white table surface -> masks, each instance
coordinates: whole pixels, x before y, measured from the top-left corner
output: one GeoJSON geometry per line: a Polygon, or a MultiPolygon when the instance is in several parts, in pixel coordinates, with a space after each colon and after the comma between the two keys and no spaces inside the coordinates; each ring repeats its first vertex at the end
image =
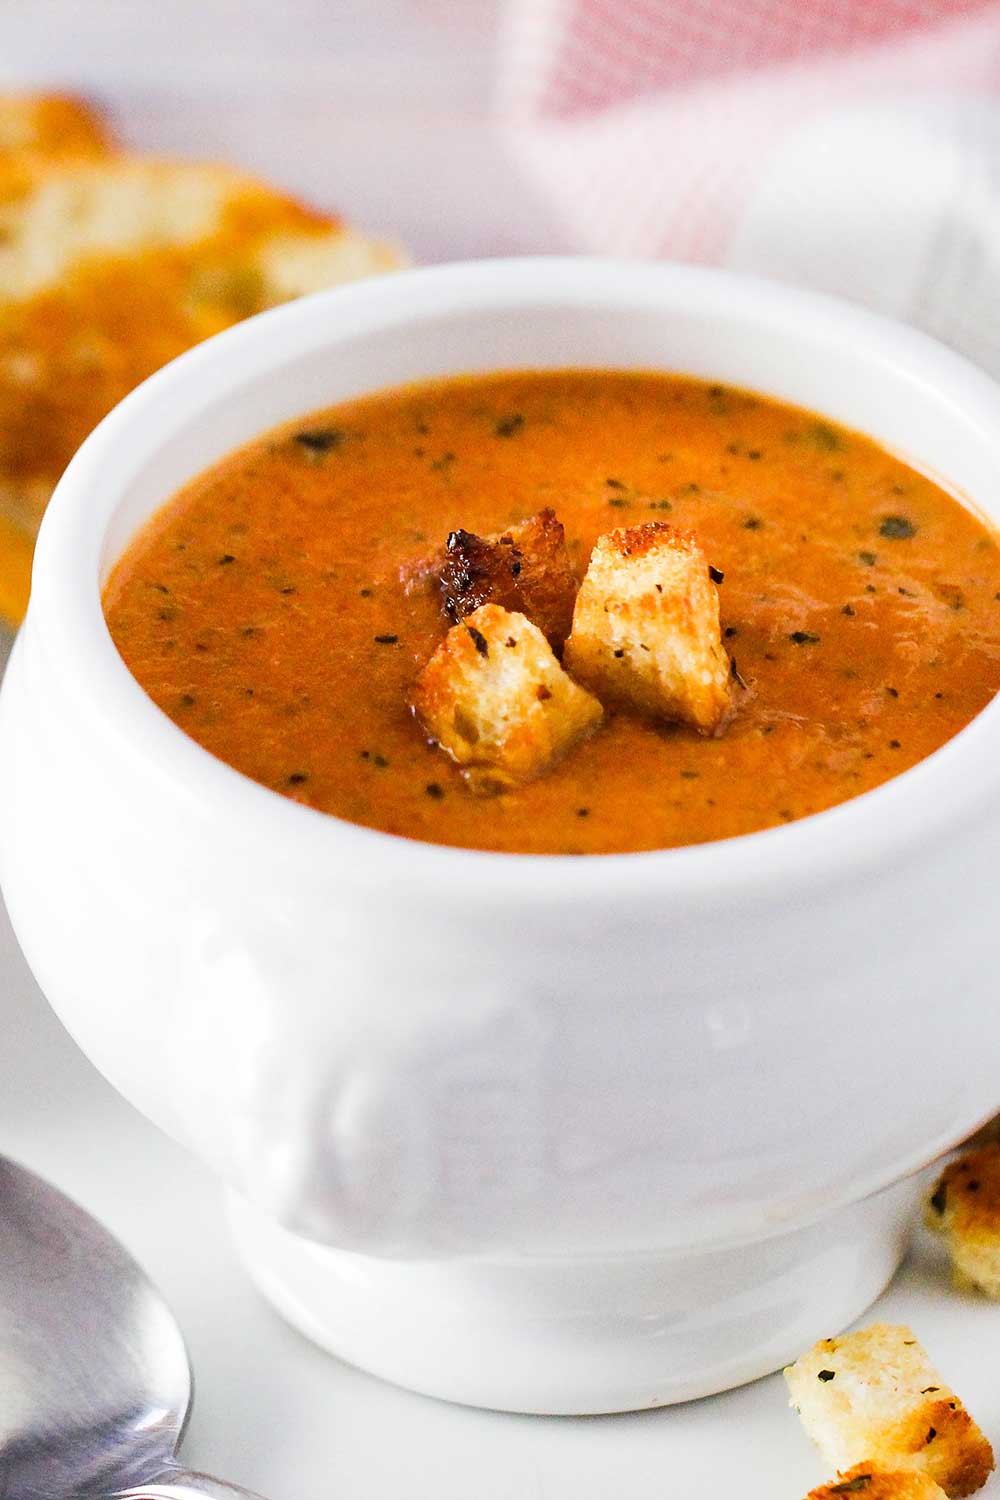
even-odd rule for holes
{"type": "MultiPolygon", "coordinates": [[[[107,1223],[137,1256],[171,1301],[189,1343],[197,1380],[196,1408],[183,1451],[186,1462],[255,1487],[275,1500],[666,1500],[795,1500],[827,1476],[788,1407],[780,1377],[692,1406],[625,1417],[572,1419],[519,1418],[455,1408],[387,1386],[323,1355],[286,1327],[252,1289],[230,1246],[217,1186],[200,1166],[140,1118],[95,1073],[46,1009],[0,910],[0,1149],[46,1175],[107,1223]]],[[[224,157],[265,173],[408,245],[418,260],[571,248],[567,232],[521,178],[491,106],[500,0],[294,0],[5,0],[0,9],[0,83],[55,82],[90,90],[109,107],[125,141],[147,149],[224,157]]],[[[1000,1344],[1000,1309],[949,1292],[933,1251],[923,1245],[878,1309],[879,1316],[910,1321],[994,1441],[1000,1446],[1000,1391],[994,1354],[1000,1344]]]]}

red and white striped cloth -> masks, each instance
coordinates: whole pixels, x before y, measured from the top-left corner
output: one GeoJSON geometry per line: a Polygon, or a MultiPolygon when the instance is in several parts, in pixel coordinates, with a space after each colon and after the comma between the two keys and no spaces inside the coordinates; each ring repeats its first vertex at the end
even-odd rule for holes
{"type": "Polygon", "coordinates": [[[509,0],[505,29],[500,102],[519,160],[543,189],[577,248],[588,252],[677,258],[730,264],[839,292],[919,324],[1000,372],[1000,4],[995,0],[509,0]]]}

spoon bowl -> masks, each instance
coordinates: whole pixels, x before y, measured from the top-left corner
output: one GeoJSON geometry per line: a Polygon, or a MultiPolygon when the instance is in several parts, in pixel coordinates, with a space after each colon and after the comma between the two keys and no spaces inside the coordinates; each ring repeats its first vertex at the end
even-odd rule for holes
{"type": "Polygon", "coordinates": [[[172,1313],[142,1269],[114,1237],[80,1207],[27,1169],[0,1157],[0,1389],[0,1493],[24,1500],[64,1500],[68,1495],[113,1494],[170,1498],[183,1496],[246,1497],[247,1492],[181,1469],[175,1457],[192,1398],[191,1371],[183,1339],[172,1313]]]}

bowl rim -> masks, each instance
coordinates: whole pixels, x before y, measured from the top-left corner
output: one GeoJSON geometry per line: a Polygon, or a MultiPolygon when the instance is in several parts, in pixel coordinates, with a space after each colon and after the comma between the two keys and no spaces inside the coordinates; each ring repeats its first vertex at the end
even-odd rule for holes
{"type": "Polygon", "coordinates": [[[914,329],[839,299],[730,270],[673,263],[544,256],[458,262],[395,273],[322,291],[255,316],[182,354],[130,393],[87,438],[60,479],[41,525],[24,636],[36,636],[46,656],[60,663],[60,682],[85,717],[114,737],[116,751],[142,767],[153,783],[227,819],[236,839],[259,833],[278,856],[296,848],[309,857],[348,860],[352,879],[437,895],[445,888],[457,899],[573,903],[588,896],[607,902],[610,878],[615,894],[644,904],[691,901],[837,881],[900,859],[975,815],[987,777],[1000,784],[1000,695],[932,754],[869,792],[782,826],[706,843],[648,851],[578,856],[485,851],[425,842],[373,829],[305,806],[248,778],[200,746],[155,705],[119,657],[101,609],[101,564],[107,533],[121,497],[114,485],[138,471],[136,456],[123,466],[120,454],[134,443],[145,464],[166,446],[156,419],[193,386],[224,388],[297,348],[300,354],[366,328],[370,332],[450,309],[471,311],[534,300],[540,305],[702,302],[721,316],[762,312],[787,327],[806,320],[817,335],[855,346],[943,393],[994,438],[1000,470],[1000,386],[970,361],[914,329]]]}

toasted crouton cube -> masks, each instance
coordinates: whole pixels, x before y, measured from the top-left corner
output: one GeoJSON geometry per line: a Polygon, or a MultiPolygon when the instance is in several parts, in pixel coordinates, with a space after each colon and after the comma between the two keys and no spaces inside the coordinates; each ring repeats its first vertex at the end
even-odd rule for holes
{"type": "Polygon", "coordinates": [[[542,632],[523,615],[489,603],[451,629],[417,679],[412,706],[425,728],[464,770],[471,789],[481,794],[504,791],[545,772],[582,736],[595,727],[602,717],[602,706],[564,672],[542,632]]]}
{"type": "Polygon", "coordinates": [[[926,1475],[912,1471],[888,1470],[869,1463],[863,1463],[839,1474],[837,1478],[811,1490],[805,1500],[835,1500],[839,1497],[862,1496],[866,1500],[945,1500],[945,1492],[926,1475]]]}
{"type": "Polygon", "coordinates": [[[935,1481],[951,1497],[969,1495],[984,1483],[995,1463],[990,1444],[957,1397],[938,1373],[908,1327],[878,1323],[857,1332],[819,1342],[784,1372],[793,1402],[810,1436],[833,1467],[844,1470],[863,1462],[891,1469],[916,1471],[935,1481]]]}
{"type": "Polygon", "coordinates": [[[448,619],[457,623],[486,603],[495,603],[510,611],[523,613],[544,632],[554,650],[561,651],[570,629],[577,586],[565,540],[564,528],[550,507],[508,530],[484,537],[459,529],[448,536],[440,577],[442,605],[448,619]]]}
{"type": "Polygon", "coordinates": [[[1000,1143],[994,1141],[967,1152],[947,1166],[929,1197],[925,1212],[926,1225],[946,1238],[952,1261],[954,1275],[957,1285],[977,1289],[992,1299],[1000,1299],[1000,1143]]]}
{"type": "Polygon", "coordinates": [[[578,595],[565,657],[569,671],[606,702],[662,719],[680,721],[709,734],[722,726],[731,707],[731,665],[721,640],[718,593],[707,560],[695,536],[659,521],[635,528],[613,531],[599,538],[578,595]]]}
{"type": "Polygon", "coordinates": [[[1000,1114],[991,1118],[963,1143],[966,1148],[978,1147],[989,1142],[1000,1142],[1000,1114]]]}

